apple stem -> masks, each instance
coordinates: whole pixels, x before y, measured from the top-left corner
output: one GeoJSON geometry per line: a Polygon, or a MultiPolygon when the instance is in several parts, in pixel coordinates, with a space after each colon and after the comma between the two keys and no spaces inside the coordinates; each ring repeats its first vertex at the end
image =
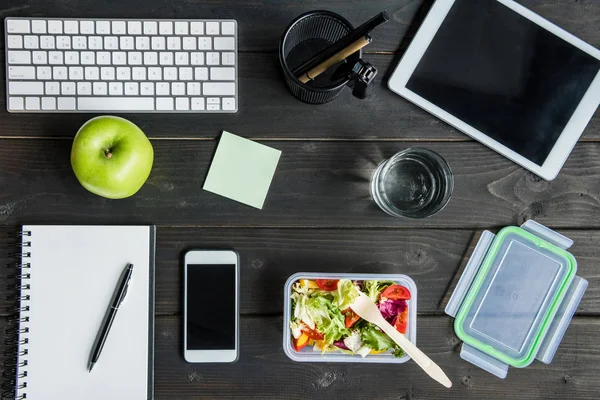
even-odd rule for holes
{"type": "Polygon", "coordinates": [[[111,159],[112,156],[111,149],[106,149],[105,152],[105,156],[109,159],[111,159]]]}

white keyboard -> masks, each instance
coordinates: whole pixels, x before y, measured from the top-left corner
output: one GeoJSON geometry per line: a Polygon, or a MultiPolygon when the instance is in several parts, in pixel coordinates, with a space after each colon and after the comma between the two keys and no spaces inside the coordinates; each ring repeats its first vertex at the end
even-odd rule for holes
{"type": "Polygon", "coordinates": [[[106,112],[213,113],[236,113],[238,108],[237,24],[235,20],[173,20],[12,18],[5,18],[7,77],[7,108],[9,112],[106,112]]]}

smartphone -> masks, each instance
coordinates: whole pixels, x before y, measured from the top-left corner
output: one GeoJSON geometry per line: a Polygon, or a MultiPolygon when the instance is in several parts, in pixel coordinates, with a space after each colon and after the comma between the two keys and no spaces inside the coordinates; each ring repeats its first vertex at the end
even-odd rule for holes
{"type": "Polygon", "coordinates": [[[184,359],[191,363],[229,363],[237,361],[239,354],[239,258],[237,253],[233,251],[192,250],[185,253],[184,262],[184,359]]]}

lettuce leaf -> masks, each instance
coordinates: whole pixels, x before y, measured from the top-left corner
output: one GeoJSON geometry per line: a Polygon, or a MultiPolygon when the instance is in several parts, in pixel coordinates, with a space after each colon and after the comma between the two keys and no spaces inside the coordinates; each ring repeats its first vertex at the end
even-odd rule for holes
{"type": "Polygon", "coordinates": [[[373,302],[376,303],[379,301],[380,295],[386,288],[394,284],[394,282],[392,281],[366,280],[368,281],[364,281],[364,291],[373,302]]]}
{"type": "Polygon", "coordinates": [[[347,279],[340,279],[338,283],[337,289],[333,293],[334,302],[340,310],[346,310],[356,299],[360,295],[356,287],[353,282],[347,279]]]}
{"type": "Polygon", "coordinates": [[[361,331],[361,338],[363,343],[370,348],[377,351],[386,350],[394,347],[397,345],[389,337],[378,328],[374,326],[369,326],[361,331]]]}

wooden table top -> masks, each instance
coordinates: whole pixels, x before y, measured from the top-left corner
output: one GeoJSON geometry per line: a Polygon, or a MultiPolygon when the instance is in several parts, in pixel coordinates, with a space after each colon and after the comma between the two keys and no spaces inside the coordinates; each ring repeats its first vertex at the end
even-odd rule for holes
{"type": "MultiPolygon", "coordinates": [[[[70,167],[69,156],[73,135],[92,114],[7,114],[5,100],[5,77],[0,78],[0,262],[9,263],[10,245],[20,224],[104,224],[151,223],[157,225],[155,399],[244,398],[334,398],[413,399],[436,398],[477,399],[487,398],[568,399],[597,398],[600,388],[597,372],[600,361],[600,274],[597,263],[600,256],[600,117],[598,111],[556,181],[546,182],[388,91],[385,81],[433,2],[429,0],[171,0],[92,1],[88,0],[1,0],[0,16],[139,18],[235,18],[239,27],[239,112],[234,115],[123,115],[139,125],[151,139],[155,152],[155,163],[149,179],[140,192],[128,199],[115,201],[94,196],[78,184],[70,167]],[[551,365],[536,362],[524,369],[510,368],[507,380],[501,380],[460,359],[460,342],[453,332],[452,321],[442,310],[481,232],[521,223],[532,218],[574,239],[572,251],[579,263],[579,273],[591,283],[551,365]],[[282,351],[283,284],[290,274],[301,271],[405,273],[415,279],[419,292],[417,344],[446,371],[455,386],[448,391],[428,378],[413,362],[398,366],[291,362],[282,351]],[[308,106],[290,95],[281,78],[276,50],[281,35],[293,17],[316,8],[333,10],[357,25],[386,8],[393,18],[373,33],[374,39],[364,57],[381,71],[367,101],[356,100],[347,89],[338,100],[324,106],[308,106]],[[233,248],[241,254],[241,358],[235,365],[186,364],[182,355],[182,253],[189,248],[233,248]],[[455,191],[449,205],[440,214],[425,220],[395,219],[378,210],[369,197],[368,181],[377,163],[398,151],[416,145],[433,149],[447,159],[455,174],[455,191]],[[256,210],[201,190],[221,130],[230,131],[280,149],[283,153],[263,210],[256,210]]],[[[600,4],[597,0],[518,0],[523,4],[596,47],[600,47],[600,4]]],[[[0,49],[0,65],[5,63],[4,48],[0,49]]]]}

